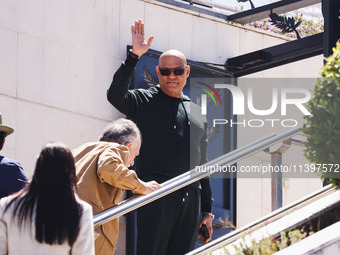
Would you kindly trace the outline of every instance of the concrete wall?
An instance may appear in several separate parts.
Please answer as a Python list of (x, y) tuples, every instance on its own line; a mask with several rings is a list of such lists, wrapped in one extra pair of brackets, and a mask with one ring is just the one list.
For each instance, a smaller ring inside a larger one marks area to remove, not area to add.
[[(12, 0), (0, 2), (0, 111), (3, 115), (3, 122), (15, 128), (15, 133), (8, 138), (1, 154), (19, 160), (22, 164), (28, 176), (32, 175), (36, 157), (44, 143), (53, 140), (61, 141), (74, 148), (85, 142), (97, 140), (101, 132), (108, 122), (122, 116), (106, 100), (105, 94), (114, 73), (126, 56), (126, 45), (131, 44), (130, 26), (137, 19), (142, 19), (146, 26), (146, 35), (156, 35), (151, 48), (162, 52), (173, 47), (180, 50), (191, 60), (222, 64), (228, 58), (281, 43), (286, 41), (278, 36), (271, 36), (261, 31), (253, 31), (235, 24), (228, 24), (223, 20), (184, 10), (179, 9), (149, 0), (97, 0)], [(256, 180), (251, 184), (242, 179), (238, 181), (238, 214), (239, 224), (246, 223), (267, 211), (267, 204), (255, 199), (251, 201), (247, 200), (250, 187), (260, 188), (258, 196), (261, 201), (267, 200), (267, 181)], [(313, 58), (252, 75), (251, 77), (315, 77), (322, 64), (322, 57)], [(293, 192), (292, 196), (300, 196), (315, 189), (308, 182), (297, 186), (304, 186), (302, 194)], [(252, 138), (243, 136), (241, 129), (239, 135), (239, 146)], [(259, 208), (253, 216), (246, 213), (255, 208)]]
[[(108, 122), (121, 116), (106, 100), (105, 94), (114, 73), (126, 56), (126, 45), (131, 44), (130, 26), (136, 18), (145, 21), (147, 36), (154, 34), (155, 38), (152, 48), (161, 52), (173, 47), (183, 51), (189, 59), (223, 64), (228, 57), (238, 55), (245, 47), (239, 40), (243, 33), (240, 29), (226, 24), (224, 21), (207, 18), (173, 9), (147, 1), (135, 0), (96, 1), (92, 0), (72, 1), (35, 0), (29, 1), (0, 1), (0, 110), (3, 115), (4, 122), (15, 129), (15, 133), (8, 138), (2, 153), (8, 157), (19, 159), (28, 175), (32, 174), (36, 156), (45, 142), (58, 139), (73, 148), (84, 142), (96, 140)], [(250, 32), (245, 34), (258, 34)]]
[(115, 8), (113, 1), (15, 1), (0, 1), (0, 36), (1, 40), (0, 59), (0, 107), (4, 122), (15, 129), (15, 133), (8, 138), (2, 153), (21, 162), (27, 174), (31, 175), (35, 162), (35, 158), (44, 143), (53, 140), (61, 141), (73, 148), (84, 142), (97, 140), (101, 132), (109, 120), (115, 119), (119, 116), (106, 101), (105, 92), (110, 83), (113, 72), (120, 62), (119, 53), (119, 9)]

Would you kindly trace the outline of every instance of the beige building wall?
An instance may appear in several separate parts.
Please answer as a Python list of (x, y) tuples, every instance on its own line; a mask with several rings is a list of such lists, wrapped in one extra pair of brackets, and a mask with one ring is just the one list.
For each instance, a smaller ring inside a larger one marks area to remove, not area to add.
[[(310, 90), (314, 85), (313, 79), (306, 81), (306, 77), (316, 77), (322, 63), (322, 56), (273, 69), (273, 74), (269, 71), (256, 74), (247, 77), (247, 82), (239, 81), (240, 87), (246, 93), (249, 86), (253, 88), (254, 103), (258, 109), (268, 109), (271, 104), (271, 94), (272, 88), (271, 83), (278, 88), (279, 104), (280, 104), (280, 98), (281, 88), (290, 88), (295, 86), (302, 89)], [(266, 215), (272, 211), (271, 178), (239, 178), (237, 184), (237, 223), (239, 227)], [(322, 183), (319, 177), (315, 174), (305, 172), (304, 177), (294, 178), (298, 174), (292, 174), (287, 178), (283, 178), (282, 204), (285, 206), (322, 187)], [(242, 147), (257, 139), (272, 134), (281, 134), (293, 128), (283, 127), (279, 122), (275, 122), (273, 129), (271, 122), (265, 122), (264, 126), (260, 128), (256, 128), (247, 126), (238, 128), (238, 147)], [(240, 122), (252, 119), (293, 119), (297, 121), (297, 128), (302, 126), (305, 122), (301, 111), (292, 105), (287, 106), (287, 116), (281, 116), (280, 107), (278, 104), (277, 112), (268, 116), (256, 116), (248, 112), (237, 120)], [(300, 166), (311, 165), (304, 157), (304, 146), (293, 143), (287, 151), (282, 155), (282, 162), (283, 166), (296, 168), (298, 171)], [(259, 152), (253, 156), (239, 162), (238, 167), (245, 166), (271, 165), (271, 155), (265, 152)], [(298, 135), (293, 138), (301, 141), (306, 140), (302, 135)], [(266, 81), (260, 89), (256, 89), (260, 81)], [(271, 151), (277, 150), (279, 146), (272, 146)], [(298, 67), (301, 73), (293, 73)], [(288, 77), (297, 79), (287, 79), (278, 77)], [(265, 102), (265, 98), (270, 100), (270, 102)], [(267, 78), (267, 75), (276, 79)], [(286, 124), (293, 125), (291, 121)], [(287, 74), (282, 76), (279, 74)], [(257, 122), (253, 124), (259, 125)]]
[[(162, 51), (172, 48), (180, 50), (191, 60), (224, 64), (228, 58), (285, 42), (282, 37), (270, 35), (261, 31), (252, 31), (236, 24), (229, 24), (223, 20), (180, 9), (150, 0), (28, 0), (0, 1), (0, 111), (3, 115), (4, 122), (15, 129), (14, 134), (8, 137), (2, 154), (21, 162), (28, 176), (32, 175), (36, 157), (45, 142), (52, 141), (62, 141), (72, 149), (85, 142), (97, 140), (107, 123), (121, 116), (106, 100), (106, 92), (115, 71), (126, 57), (126, 46), (131, 44), (130, 26), (137, 19), (142, 19), (145, 23), (147, 36), (156, 35), (151, 49)], [(237, 210), (238, 225), (242, 225), (268, 212), (268, 180), (254, 180), (238, 179)], [(249, 77), (315, 77), (322, 64), (321, 56), (254, 74)], [(314, 180), (293, 180), (289, 182), (289, 189), (285, 190), (285, 204), (318, 188)], [(238, 146), (242, 146), (253, 140), (252, 136), (244, 135), (243, 130), (238, 130)], [(266, 156), (257, 156), (260, 160), (269, 160)], [(268, 131), (264, 130), (256, 136), (266, 135)]]

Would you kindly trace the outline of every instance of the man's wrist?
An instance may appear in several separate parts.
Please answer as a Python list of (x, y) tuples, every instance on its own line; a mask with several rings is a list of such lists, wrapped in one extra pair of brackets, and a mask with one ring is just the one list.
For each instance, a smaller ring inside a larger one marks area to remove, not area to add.
[(128, 53), (128, 56), (129, 54), (132, 58), (136, 59), (139, 59), (140, 57), (140, 56), (134, 53), (132, 49), (130, 49)]
[(213, 216), (215, 215), (210, 212), (203, 212), (202, 215), (202, 217), (209, 216), (210, 216), (212, 220), (213, 220), (215, 216)]
[(127, 60), (126, 58), (125, 64), (132, 67), (136, 67), (137, 63), (139, 59), (139, 56), (135, 54), (130, 50), (129, 50), (127, 54)]

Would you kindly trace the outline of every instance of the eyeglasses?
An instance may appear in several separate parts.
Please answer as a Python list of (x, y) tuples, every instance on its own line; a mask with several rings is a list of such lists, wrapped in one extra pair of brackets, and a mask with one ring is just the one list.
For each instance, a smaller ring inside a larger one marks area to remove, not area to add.
[(187, 66), (183, 67), (185, 68), (176, 68), (172, 69), (166, 68), (160, 68), (159, 66), (159, 70), (162, 76), (170, 76), (173, 71), (174, 75), (179, 76), (184, 74), (182, 73), (184, 73)]

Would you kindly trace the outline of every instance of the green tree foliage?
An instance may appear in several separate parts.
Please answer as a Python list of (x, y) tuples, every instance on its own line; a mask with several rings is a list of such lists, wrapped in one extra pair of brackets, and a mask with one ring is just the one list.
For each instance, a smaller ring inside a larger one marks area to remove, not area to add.
[(302, 130), (307, 136), (305, 155), (311, 162), (322, 165), (319, 171), (323, 179), (327, 177), (328, 181), (340, 189), (340, 169), (337, 167), (340, 162), (340, 43), (337, 43), (336, 48), (333, 48), (333, 55), (326, 58), (326, 62), (320, 72), (321, 76), (318, 80), (313, 90), (313, 98), (309, 101), (307, 106), (312, 115), (304, 117), (308, 122), (303, 126)]
[[(251, 246), (246, 245), (245, 237), (243, 237), (242, 242), (240, 242), (239, 246), (233, 244), (233, 248), (237, 255), (270, 255), (275, 253), (306, 238), (308, 235), (312, 235), (313, 233), (312, 231), (308, 233), (303, 230), (298, 229), (294, 229), (287, 232), (284, 231), (280, 232), (280, 235), (277, 239), (273, 236), (269, 236), (264, 238), (258, 242), (254, 239), (251, 239)], [(223, 252), (227, 255), (231, 255), (225, 247)]]

